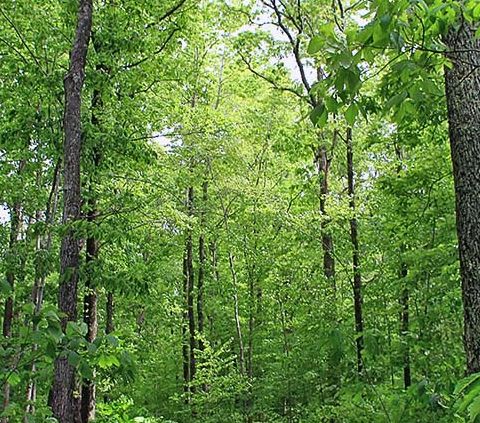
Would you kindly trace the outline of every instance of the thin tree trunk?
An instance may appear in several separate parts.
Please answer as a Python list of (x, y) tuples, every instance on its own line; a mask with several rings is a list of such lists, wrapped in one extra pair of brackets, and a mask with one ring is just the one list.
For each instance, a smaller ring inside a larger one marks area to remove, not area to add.
[[(403, 376), (404, 388), (407, 389), (411, 384), (411, 374), (409, 336), (410, 329), (409, 324), (409, 289), (407, 285), (406, 278), (408, 274), (408, 267), (402, 258), (405, 250), (405, 246), (403, 243), (400, 247), (401, 260), (400, 264), (399, 275), (400, 280), (403, 285), (403, 287), (400, 298), (400, 304), (401, 308), (400, 317), (400, 335), (402, 346)], [(402, 168), (403, 152), (401, 148), (396, 147), (396, 153), (397, 157), (400, 162), (399, 166), (397, 168), (397, 174), (399, 174)]]
[(205, 277), (206, 255), (205, 239), (206, 209), (208, 198), (208, 182), (204, 181), (202, 188), (202, 209), (200, 219), (201, 227), (201, 233), (199, 239), (199, 262), (198, 277), (197, 308), (198, 330), (200, 337), (198, 343), (198, 347), (200, 351), (204, 352), (204, 343), (202, 339), (204, 331), (204, 287)]
[[(186, 242), (186, 261), (188, 281), (187, 288), (187, 306), (189, 335), (189, 364), (190, 368), (189, 373), (189, 378), (190, 382), (193, 382), (195, 375), (196, 367), (195, 350), (196, 346), (195, 327), (194, 304), (194, 281), (193, 258), (193, 246), (191, 230), (189, 231)], [(193, 187), (189, 187), (187, 195), (187, 205), (189, 216), (193, 216), (193, 212), (194, 192)], [(193, 386), (190, 387), (191, 392), (195, 392)]]
[(182, 316), (182, 348), (183, 370), (183, 376), (185, 400), (186, 404), (190, 401), (189, 397), (190, 387), (190, 373), (189, 354), (188, 327), (188, 305), (187, 307), (188, 299), (188, 282), (189, 277), (188, 272), (187, 255), (185, 250), (183, 260), (183, 288), (184, 304), (184, 308)]
[[(64, 128), (64, 194), (63, 225), (71, 225), (81, 217), (80, 167), (82, 130), (81, 125), (81, 97), (85, 75), (86, 59), (91, 30), (93, 9), (92, 0), (81, 0), (79, 5), (78, 18), (75, 38), (70, 57), (70, 67), (64, 81), (65, 95)], [(62, 239), (60, 255), (60, 282), (58, 300), (59, 309), (66, 316), (61, 319), (62, 328), (65, 332), (68, 321), (77, 321), (77, 309), (76, 309), (80, 246), (74, 230), (71, 226)], [(52, 410), (59, 423), (72, 423), (80, 420), (75, 395), (76, 380), (74, 367), (69, 364), (66, 357), (60, 356), (55, 360), (55, 364), (52, 397)]]
[(239, 311), (238, 289), (237, 278), (234, 263), (234, 258), (233, 254), (229, 251), (229, 265), (232, 278), (233, 293), (234, 299), (234, 313), (236, 328), (237, 335), (239, 346), (239, 354), (238, 361), (240, 374), (243, 375), (245, 374), (245, 358), (243, 340), (241, 326)]
[(363, 309), (362, 286), (362, 281), (360, 267), (360, 260), (358, 234), (355, 199), (355, 189), (353, 155), (352, 128), (347, 128), (346, 140), (347, 146), (347, 172), (348, 186), (349, 204), (352, 214), (350, 221), (350, 235), (352, 247), (353, 279), (354, 309), (356, 340), (357, 364), (357, 372), (361, 374), (363, 370), (363, 359), (362, 354), (364, 346), (363, 329)]
[[(411, 384), (410, 352), (408, 334), (409, 336), (409, 290), (405, 287), (402, 292), (401, 301), (401, 333), (403, 353), (403, 374), (404, 388), (407, 389)], [(402, 263), (401, 268), (401, 277), (403, 281), (406, 278), (408, 270), (406, 264)]]
[[(17, 256), (16, 247), (20, 230), (21, 220), (21, 206), (20, 202), (16, 202), (11, 209), (10, 214), (10, 235), (8, 251), (6, 279), (10, 289), (9, 297), (5, 300), (3, 322), (3, 329), (2, 333), (4, 338), (10, 339), (12, 335), (12, 329), (14, 310), (14, 293), (17, 267), (15, 263), (18, 259)], [(11, 387), (8, 381), (5, 381), (3, 388), (3, 411), (9, 406), (10, 402)], [(6, 423), (9, 421), (8, 417), (2, 417), (2, 423)]]
[(456, 200), (456, 216), (464, 312), (464, 343), (468, 373), (480, 372), (480, 194), (480, 98), (479, 94), (480, 90), (480, 39), (474, 35), (479, 23), (471, 24), (461, 18), (457, 28), (451, 29), (444, 40), (449, 50), (447, 57), (452, 61), (453, 67), (445, 69), (445, 76), (450, 142)]
[[(45, 255), (49, 253), (52, 245), (52, 234), (51, 227), (55, 219), (58, 202), (59, 174), (60, 172), (61, 160), (58, 160), (54, 170), (52, 185), (46, 208), (44, 219), (47, 226), (46, 235), (38, 235), (36, 241), (36, 250), (37, 254), (41, 254), (41, 257), (37, 257), (35, 272), (35, 281), (32, 290), (32, 302), (34, 306), (34, 318), (32, 322), (32, 331), (35, 332), (38, 328), (38, 322), (36, 318), (40, 313), (43, 302), (44, 291), (46, 278), (49, 272), (45, 260)], [(28, 421), (28, 415), (34, 414), (37, 388), (34, 376), (36, 372), (36, 362), (34, 361), (31, 367), (30, 381), (28, 385), (26, 399), (27, 403), (25, 415), (24, 419), (25, 423)], [(41, 221), (41, 213), (37, 213), (37, 221)], [(33, 347), (35, 352), (38, 348), (36, 343)]]
[(106, 324), (105, 333), (108, 334), (112, 333), (114, 330), (114, 294), (111, 290), (107, 293), (106, 312)]
[[(85, 282), (84, 307), (84, 321), (87, 326), (87, 332), (86, 339), (90, 344), (96, 339), (98, 331), (97, 303), (98, 299), (97, 290), (95, 280), (95, 266), (98, 259), (99, 249), (99, 241), (96, 236), (90, 233), (86, 242), (86, 258), (87, 270)], [(96, 389), (93, 381), (84, 380), (82, 386), (81, 414), (82, 422), (87, 423), (95, 419), (95, 393)], [(90, 225), (94, 225), (98, 214), (94, 185), (95, 184), (94, 175), (90, 180), (90, 190), (88, 202), (88, 211), (87, 220)], [(95, 88), (92, 98), (92, 112), (91, 123), (94, 128), (99, 128), (100, 123), (97, 115), (97, 111), (102, 105), (101, 92)], [(101, 162), (102, 154), (99, 144), (94, 144), (92, 152), (93, 160), (93, 168), (91, 172), (93, 176)], [(97, 72), (103, 67), (97, 64)]]
[(336, 295), (335, 270), (335, 262), (333, 254), (333, 239), (328, 230), (328, 215), (326, 209), (326, 202), (329, 191), (328, 178), (329, 177), (330, 161), (328, 158), (326, 146), (323, 144), (317, 149), (315, 160), (319, 176), (319, 181), (320, 185), (319, 192), (319, 208), (322, 219), (321, 224), (321, 234), (323, 254), (323, 270), (326, 278), (332, 281), (332, 287)]
[[(97, 294), (96, 285), (94, 279), (94, 272), (93, 268), (98, 257), (99, 249), (99, 244), (98, 240), (94, 235), (90, 235), (87, 239), (86, 252), (87, 274), (85, 282), (84, 311), (84, 321), (87, 325), (87, 332), (86, 339), (90, 344), (96, 339), (98, 330), (97, 305)], [(82, 386), (82, 401), (81, 408), (82, 422), (86, 423), (95, 419), (95, 385), (93, 381), (85, 380)], [(89, 211), (88, 212), (88, 221), (94, 224), (97, 214), (96, 201), (93, 197), (93, 193), (90, 193), (90, 198), (88, 202)]]

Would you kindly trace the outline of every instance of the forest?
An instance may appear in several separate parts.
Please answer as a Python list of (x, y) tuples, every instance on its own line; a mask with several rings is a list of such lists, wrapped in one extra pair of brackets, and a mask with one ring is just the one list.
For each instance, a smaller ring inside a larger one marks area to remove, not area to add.
[(421, 423), (480, 422), (480, 0), (0, 0), (0, 385), (0, 423), (118, 423)]

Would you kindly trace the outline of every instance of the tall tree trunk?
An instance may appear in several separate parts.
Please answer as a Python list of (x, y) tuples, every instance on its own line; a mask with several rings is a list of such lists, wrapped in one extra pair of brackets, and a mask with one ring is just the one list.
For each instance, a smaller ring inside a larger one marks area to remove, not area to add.
[[(193, 256), (193, 251), (192, 230), (188, 228), (185, 242), (185, 246), (183, 262), (184, 293), (185, 305), (182, 328), (183, 340), (182, 350), (183, 358), (184, 392), (194, 393), (194, 388), (192, 382), (194, 378), (196, 369), (195, 356), (196, 339), (195, 334), (194, 295), (194, 283)], [(186, 202), (187, 213), (191, 218), (193, 215), (194, 191), (193, 187), (188, 187)], [(190, 400), (187, 395), (187, 402)]]
[(363, 370), (363, 359), (362, 354), (364, 346), (363, 329), (363, 309), (362, 286), (362, 281), (360, 267), (360, 258), (356, 212), (355, 197), (355, 186), (354, 175), (353, 154), (352, 129), (349, 127), (346, 134), (347, 152), (347, 172), (348, 186), (349, 204), (352, 215), (350, 219), (350, 235), (352, 247), (353, 279), (354, 309), (356, 340), (357, 364), (357, 372), (361, 374)]
[[(46, 261), (46, 256), (50, 251), (52, 244), (52, 234), (51, 227), (55, 219), (58, 201), (59, 176), (61, 164), (61, 160), (59, 158), (54, 169), (51, 191), (46, 206), (44, 220), (47, 228), (45, 234), (37, 236), (36, 243), (36, 251), (38, 255), (35, 266), (35, 278), (34, 285), (32, 289), (32, 302), (34, 306), (34, 318), (32, 322), (32, 332), (38, 331), (38, 322), (37, 318), (40, 313), (43, 303), (44, 291), (46, 278), (49, 272)], [(34, 376), (36, 372), (36, 362), (34, 361), (31, 367), (30, 381), (28, 385), (26, 398), (27, 404), (24, 419), (25, 423), (29, 421), (28, 415), (34, 414), (37, 388)], [(41, 213), (37, 213), (37, 221), (41, 221)], [(35, 344), (33, 347), (36, 352), (38, 346)]]
[(444, 40), (449, 50), (447, 57), (452, 61), (453, 67), (445, 69), (445, 76), (450, 142), (456, 200), (456, 214), (464, 313), (464, 343), (468, 373), (480, 372), (480, 202), (480, 95), (480, 38), (474, 36), (479, 24), (472, 25), (461, 18), (457, 28), (450, 30)]
[[(96, 236), (92, 234), (92, 228), (90, 228), (90, 233), (87, 238), (86, 245), (86, 262), (87, 268), (85, 284), (83, 319), (87, 326), (87, 332), (86, 339), (90, 344), (96, 339), (98, 331), (97, 302), (98, 298), (95, 277), (95, 268), (99, 252), (99, 241)], [(89, 192), (87, 220), (90, 225), (94, 225), (98, 215), (97, 204), (97, 200), (95, 196), (95, 174), (101, 161), (102, 154), (98, 143), (94, 142), (92, 152), (93, 169), (91, 171), (92, 175), (89, 182)], [(87, 423), (95, 419), (95, 385), (93, 381), (85, 380), (82, 385), (81, 414), (82, 422)], [(93, 127), (99, 129), (99, 120), (97, 114), (98, 109), (102, 106), (101, 92), (95, 88), (92, 98), (92, 113), (91, 122)], [(101, 69), (102, 65), (97, 65), (97, 72)]]
[(114, 295), (113, 291), (109, 291), (107, 294), (106, 311), (106, 324), (105, 333), (108, 334), (112, 333), (114, 330)]
[[(407, 287), (402, 290), (401, 301), (401, 337), (403, 352), (403, 374), (404, 388), (407, 389), (411, 384), (410, 350), (409, 345), (409, 291)], [(403, 282), (408, 275), (408, 269), (406, 264), (402, 262), (401, 267), (400, 275)]]
[(333, 238), (328, 229), (328, 215), (326, 209), (326, 202), (329, 190), (328, 180), (330, 165), (326, 146), (322, 143), (316, 153), (315, 160), (319, 176), (319, 181), (320, 185), (319, 190), (319, 208), (322, 220), (321, 223), (321, 234), (323, 254), (323, 270), (326, 278), (332, 281), (332, 287), (336, 295), (335, 270), (335, 262), (333, 254)]
[[(193, 382), (195, 375), (196, 367), (195, 350), (196, 346), (194, 304), (194, 281), (193, 258), (193, 243), (191, 230), (189, 230), (186, 243), (186, 253), (188, 282), (187, 289), (187, 308), (188, 316), (189, 338), (189, 360), (190, 372), (189, 376), (190, 382)], [(192, 187), (188, 187), (187, 204), (189, 216), (193, 216), (194, 191)], [(191, 386), (192, 393), (194, 390), (193, 386)]]
[(204, 331), (204, 287), (205, 277), (206, 255), (205, 237), (206, 223), (206, 210), (208, 198), (208, 182), (204, 180), (202, 188), (202, 208), (200, 217), (201, 231), (199, 239), (199, 261), (197, 293), (197, 309), (198, 331), (200, 337), (198, 341), (198, 349), (203, 352), (204, 350), (204, 344), (202, 338)]
[(237, 277), (234, 264), (234, 258), (233, 254), (229, 251), (229, 265), (232, 278), (233, 293), (234, 299), (234, 315), (236, 327), (237, 336), (239, 345), (239, 354), (238, 359), (239, 371), (241, 375), (245, 375), (245, 359), (243, 339), (240, 318), (239, 309), (238, 290)]
[(187, 253), (185, 249), (183, 260), (183, 286), (184, 308), (182, 315), (182, 342), (183, 376), (183, 384), (185, 397), (185, 401), (187, 404), (190, 400), (189, 396), (190, 388), (190, 368), (189, 351), (188, 328), (188, 286), (189, 280), (187, 258)]
[[(69, 70), (64, 80), (65, 98), (64, 123), (64, 188), (63, 225), (71, 225), (79, 219), (81, 214), (80, 174), (81, 142), (82, 133), (81, 122), (81, 97), (85, 75), (86, 59), (91, 30), (93, 5), (91, 0), (80, 0), (76, 33), (71, 53)], [(60, 322), (64, 331), (68, 321), (74, 321), (78, 318), (76, 309), (80, 245), (74, 230), (71, 226), (61, 241), (60, 262), (60, 282), (58, 300), (59, 309), (65, 315)], [(66, 357), (58, 357), (55, 361), (54, 377), (52, 395), (52, 410), (59, 423), (72, 423), (79, 420), (75, 394), (75, 368), (69, 364)]]
[[(6, 280), (10, 289), (10, 293), (5, 301), (3, 321), (3, 329), (2, 333), (4, 338), (8, 340), (12, 335), (12, 328), (14, 312), (14, 294), (17, 265), (16, 267), (17, 256), (16, 247), (20, 230), (21, 222), (21, 204), (17, 201), (10, 210), (10, 237), (9, 241), (7, 263)], [(3, 411), (9, 406), (11, 389), (9, 382), (5, 380), (3, 387)], [(8, 417), (2, 417), (2, 423), (8, 422)]]
[[(93, 235), (89, 235), (86, 244), (86, 252), (87, 274), (85, 282), (84, 309), (84, 321), (87, 326), (87, 332), (86, 339), (90, 344), (96, 339), (98, 330), (97, 305), (97, 294), (94, 269), (96, 260), (98, 259), (99, 247), (98, 239)], [(93, 381), (85, 380), (82, 386), (82, 399), (81, 410), (82, 422), (86, 423), (95, 419), (95, 385)], [(96, 201), (91, 192), (88, 204), (89, 209), (87, 218), (90, 223), (94, 223), (97, 215)]]

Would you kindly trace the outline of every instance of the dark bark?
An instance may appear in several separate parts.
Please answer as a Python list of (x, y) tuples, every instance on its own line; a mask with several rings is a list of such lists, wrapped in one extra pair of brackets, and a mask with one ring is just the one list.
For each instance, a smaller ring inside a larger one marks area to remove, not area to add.
[(106, 324), (105, 333), (108, 334), (113, 332), (114, 330), (114, 295), (112, 291), (107, 292), (106, 314)]
[(328, 215), (326, 209), (326, 202), (329, 190), (328, 180), (330, 165), (330, 161), (327, 154), (327, 150), (325, 145), (321, 145), (316, 152), (315, 159), (319, 176), (319, 181), (320, 185), (319, 190), (319, 207), (322, 220), (321, 223), (321, 234), (323, 254), (323, 269), (325, 277), (332, 281), (334, 293), (336, 292), (336, 285), (334, 280), (335, 276), (335, 261), (333, 255), (333, 240), (332, 236), (328, 231)]
[[(91, 235), (87, 238), (86, 247), (86, 254), (87, 274), (85, 282), (84, 309), (84, 321), (87, 326), (87, 332), (86, 339), (90, 344), (96, 339), (98, 330), (97, 305), (97, 293), (93, 269), (95, 262), (98, 258), (99, 248), (99, 241), (95, 236)], [(95, 416), (95, 385), (93, 381), (85, 380), (82, 386), (82, 401), (81, 408), (82, 422), (85, 423), (94, 420)], [(97, 215), (96, 200), (91, 196), (88, 203), (89, 204), (88, 221), (94, 223)]]
[[(64, 118), (64, 185), (63, 189), (64, 197), (63, 217), (62, 221), (64, 225), (70, 225), (67, 232), (62, 239), (60, 255), (60, 282), (58, 298), (59, 309), (65, 315), (60, 322), (64, 331), (68, 321), (75, 321), (77, 317), (76, 309), (80, 245), (74, 230), (71, 226), (76, 221), (80, 218), (81, 199), (80, 186), (80, 167), (82, 131), (81, 124), (81, 97), (85, 75), (86, 58), (90, 39), (93, 7), (92, 0), (80, 0), (76, 33), (71, 53), (69, 70), (64, 80), (65, 101)], [(74, 368), (69, 364), (66, 357), (58, 357), (55, 362), (54, 377), (52, 397), (52, 410), (59, 423), (71, 423), (79, 420), (77, 401), (75, 397), (76, 380)]]
[(183, 372), (184, 392), (186, 396), (185, 398), (185, 402), (189, 403), (189, 398), (188, 394), (190, 390), (190, 374), (189, 355), (188, 326), (188, 312), (187, 308), (188, 284), (188, 273), (187, 256), (185, 250), (183, 260), (183, 281), (184, 309), (182, 317), (182, 346)]
[(199, 239), (199, 260), (197, 294), (197, 309), (198, 331), (200, 338), (198, 341), (198, 348), (200, 351), (204, 351), (204, 344), (202, 338), (204, 331), (204, 288), (205, 278), (206, 256), (205, 236), (206, 216), (206, 210), (208, 198), (208, 182), (204, 181), (202, 188), (202, 209), (200, 218), (202, 227)]
[[(97, 304), (98, 298), (95, 277), (95, 266), (98, 259), (99, 251), (99, 241), (90, 228), (90, 233), (87, 238), (86, 245), (86, 263), (87, 269), (86, 273), (85, 286), (83, 318), (87, 326), (87, 332), (86, 339), (90, 344), (96, 339), (98, 331), (98, 321)], [(83, 423), (87, 423), (95, 419), (95, 393), (96, 389), (93, 381), (84, 380), (82, 387), (81, 416)], [(97, 204), (94, 186), (95, 182), (93, 175), (90, 181), (87, 220), (90, 225), (94, 225), (98, 215)], [(94, 128), (99, 128), (99, 120), (97, 116), (97, 111), (102, 105), (101, 92), (96, 88), (93, 93), (92, 102), (92, 116), (91, 121)], [(93, 164), (92, 175), (95, 174), (97, 169), (100, 164), (102, 155), (98, 143), (94, 143), (92, 152)], [(102, 66), (98, 65), (96, 70), (100, 70)]]
[(362, 280), (360, 266), (360, 259), (358, 235), (358, 225), (356, 216), (355, 193), (354, 168), (353, 161), (353, 153), (352, 132), (351, 128), (347, 128), (347, 134), (346, 138), (347, 148), (347, 172), (348, 186), (349, 204), (352, 215), (350, 219), (350, 235), (352, 247), (353, 279), (354, 309), (356, 338), (357, 370), (360, 375), (363, 370), (363, 359), (362, 354), (364, 346), (363, 327), (363, 309)]
[(446, 54), (453, 66), (445, 70), (446, 93), (448, 112), (449, 131), (456, 201), (456, 216), (464, 312), (464, 343), (468, 373), (480, 372), (480, 208), (480, 63), (480, 38), (474, 36), (479, 24), (474, 26), (462, 20), (456, 28), (450, 30), (444, 40), (450, 52)]

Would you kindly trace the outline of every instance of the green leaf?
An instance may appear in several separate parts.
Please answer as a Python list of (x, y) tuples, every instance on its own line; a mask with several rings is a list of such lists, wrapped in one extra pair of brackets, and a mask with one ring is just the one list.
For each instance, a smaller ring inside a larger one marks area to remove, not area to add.
[(328, 117), (328, 113), (324, 104), (322, 103), (318, 105), (311, 111), (310, 115), (310, 119), (314, 125), (321, 125), (326, 123)]
[(475, 373), (473, 374), (460, 380), (457, 384), (454, 391), (454, 395), (458, 395), (461, 393), (473, 384), (480, 379), (480, 373)]
[(354, 125), (359, 110), (356, 104), (354, 103), (352, 103), (347, 109), (345, 112), (345, 118), (349, 125), (352, 126)]
[(74, 351), (70, 351), (68, 354), (68, 361), (72, 366), (77, 367), (81, 360), (81, 356), (76, 352)]
[(312, 38), (311, 39), (309, 43), (307, 48), (307, 52), (309, 55), (313, 55), (319, 52), (323, 45), (323, 38), (318, 35), (317, 35)]

